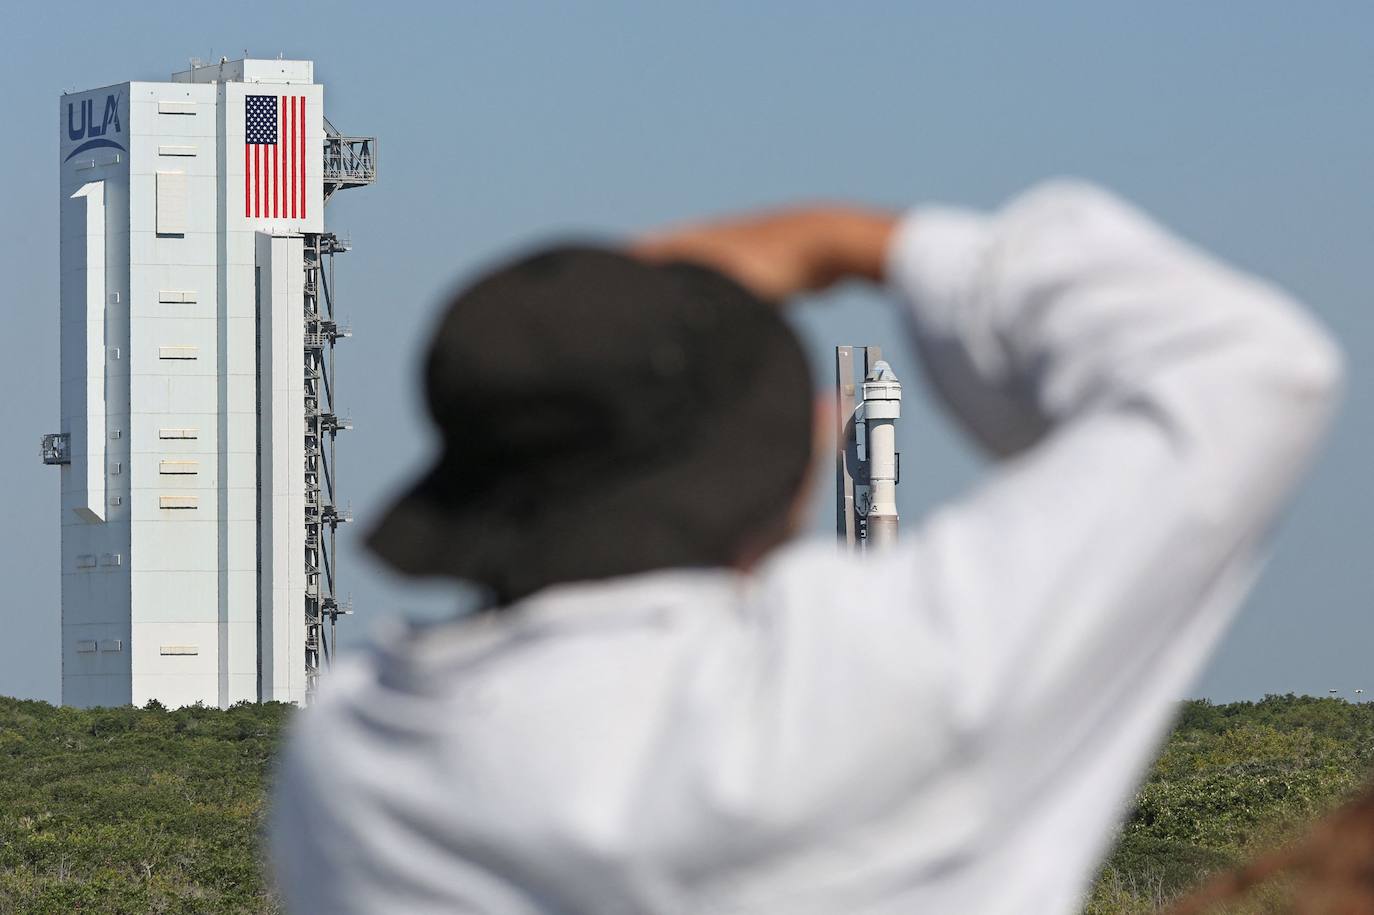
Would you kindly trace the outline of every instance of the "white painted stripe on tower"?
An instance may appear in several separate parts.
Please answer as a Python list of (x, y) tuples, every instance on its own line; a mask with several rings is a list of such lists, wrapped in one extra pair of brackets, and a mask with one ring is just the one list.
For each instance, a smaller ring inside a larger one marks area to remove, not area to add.
[(71, 198), (85, 201), (85, 281), (86, 287), (85, 332), (85, 400), (84, 445), (73, 454), (73, 470), (84, 483), (84, 497), (74, 509), (88, 521), (103, 522), (106, 516), (106, 414), (105, 399), (106, 347), (105, 343), (106, 273), (105, 189), (103, 180), (84, 184)]

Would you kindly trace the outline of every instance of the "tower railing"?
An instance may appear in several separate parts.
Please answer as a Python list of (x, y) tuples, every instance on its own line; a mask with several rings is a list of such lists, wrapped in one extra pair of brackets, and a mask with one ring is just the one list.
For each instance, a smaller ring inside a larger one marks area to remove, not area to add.
[(375, 183), (377, 175), (377, 142), (376, 137), (344, 136), (325, 118), (325, 140), (323, 178), (324, 184), (324, 195), (326, 200), (335, 192), (342, 189), (369, 185)]

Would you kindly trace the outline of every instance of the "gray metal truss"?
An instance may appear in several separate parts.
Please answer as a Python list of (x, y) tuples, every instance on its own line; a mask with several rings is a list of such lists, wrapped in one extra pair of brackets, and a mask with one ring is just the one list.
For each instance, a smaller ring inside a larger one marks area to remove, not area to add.
[[(352, 520), (352, 513), (339, 502), (337, 488), (336, 438), (339, 432), (353, 427), (350, 420), (340, 417), (336, 411), (334, 349), (339, 340), (351, 337), (351, 329), (338, 323), (335, 311), (334, 256), (349, 249), (331, 232), (305, 235), (304, 332), (305, 364), (305, 601), (305, 651), (307, 704), (315, 700), (320, 674), (330, 666), (337, 653), (337, 618), (352, 613), (351, 604), (339, 600), (337, 576), (337, 527)], [(376, 181), (376, 138), (342, 136), (326, 118), (324, 152), (324, 194), (326, 201), (338, 190), (369, 185)]]

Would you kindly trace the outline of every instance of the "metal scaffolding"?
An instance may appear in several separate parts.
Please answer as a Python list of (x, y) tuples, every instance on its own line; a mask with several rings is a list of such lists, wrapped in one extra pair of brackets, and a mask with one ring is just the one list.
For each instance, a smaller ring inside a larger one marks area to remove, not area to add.
[(335, 406), (334, 349), (338, 340), (351, 335), (336, 322), (333, 289), (333, 257), (346, 249), (331, 232), (305, 236), (304, 320), (305, 378), (305, 584), (305, 654), (307, 699), (313, 698), (321, 670), (332, 662), (338, 616), (351, 612), (338, 601), (336, 573), (336, 536), (338, 525), (352, 519), (350, 513), (337, 502), (336, 437), (339, 430), (350, 428), (352, 424), (338, 417)]
[(326, 118), (324, 124), (326, 134), (323, 176), (324, 184), (324, 194), (326, 201), (335, 192), (342, 189), (364, 186), (375, 183), (377, 140), (372, 137), (343, 136)]
[[(330, 665), (336, 653), (337, 617), (351, 613), (351, 606), (338, 598), (336, 536), (339, 525), (352, 520), (352, 513), (339, 502), (337, 491), (336, 437), (340, 431), (353, 428), (351, 421), (338, 415), (335, 404), (335, 347), (338, 341), (351, 336), (351, 329), (338, 323), (335, 309), (334, 256), (349, 249), (334, 233), (307, 234), (304, 240), (305, 460), (305, 653), (307, 702), (313, 701), (321, 672)], [(335, 191), (376, 182), (375, 138), (341, 136), (326, 119), (324, 151), (324, 194), (326, 201)]]

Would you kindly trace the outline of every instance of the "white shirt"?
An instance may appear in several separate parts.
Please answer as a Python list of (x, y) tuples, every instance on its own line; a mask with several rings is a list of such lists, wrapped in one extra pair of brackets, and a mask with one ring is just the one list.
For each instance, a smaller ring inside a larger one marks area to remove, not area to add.
[(995, 215), (922, 207), (905, 219), (891, 246), (887, 275), (908, 309), (928, 376), (957, 419), (1002, 461), (979, 488), (914, 525), (882, 558), (858, 559), (825, 542), (786, 546), (753, 573), (675, 570), (550, 588), (491, 618), (396, 633), (339, 666), (317, 707), (302, 714), (283, 762), (274, 815), (274, 858), (290, 909), (298, 913), (486, 913), (490, 915), (1008, 913), (1072, 913), (1182, 695), (1214, 648), (1257, 571), (1262, 543), (1319, 441), (1339, 388), (1340, 358), (1326, 334), (1281, 291), (1216, 263), (1100, 189), (1064, 181), (1034, 189)]

